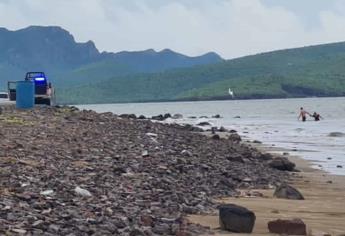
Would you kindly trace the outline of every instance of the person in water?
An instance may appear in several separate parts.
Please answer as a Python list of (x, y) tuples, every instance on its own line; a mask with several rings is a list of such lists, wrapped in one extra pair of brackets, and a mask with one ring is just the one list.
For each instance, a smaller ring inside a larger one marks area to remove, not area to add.
[(321, 115), (316, 112), (314, 112), (313, 115), (310, 116), (313, 117), (315, 121), (320, 121), (321, 117), (322, 119)]
[(311, 117), (310, 113), (309, 113), (303, 109), (303, 107), (300, 108), (300, 113), (298, 119), (302, 118), (302, 121), (305, 122), (306, 120), (307, 115), (310, 115)]

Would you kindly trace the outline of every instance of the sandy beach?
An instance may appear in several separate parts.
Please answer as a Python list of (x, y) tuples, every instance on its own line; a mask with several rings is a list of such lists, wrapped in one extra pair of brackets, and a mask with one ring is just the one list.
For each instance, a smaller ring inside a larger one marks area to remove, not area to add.
[[(231, 203), (243, 206), (255, 212), (256, 216), (256, 222), (253, 233), (248, 235), (270, 235), (266, 224), (271, 220), (299, 218), (306, 222), (308, 235), (312, 235), (316, 236), (323, 235), (329, 235), (336, 236), (345, 235), (345, 207), (344, 203), (345, 199), (345, 176), (341, 176), (331, 175), (322, 171), (311, 168), (311, 163), (299, 157), (291, 157), (288, 158), (295, 163), (297, 168), (302, 172), (294, 173), (291, 179), (290, 184), (298, 189), (304, 195), (305, 200), (301, 201), (280, 199), (274, 198), (273, 195), (274, 190), (254, 190), (262, 193), (265, 197), (259, 197), (251, 198), (245, 197), (220, 199), (219, 202), (226, 203)], [(218, 230), (219, 225), (218, 212), (212, 215), (200, 216), (190, 216), (190, 220), (194, 223), (198, 223), (204, 226), (209, 226), (218, 236), (233, 235), (247, 235), (242, 234), (230, 233)], [(255, 146), (264, 151), (273, 151), (273, 148), (261, 147), (255, 144)]]

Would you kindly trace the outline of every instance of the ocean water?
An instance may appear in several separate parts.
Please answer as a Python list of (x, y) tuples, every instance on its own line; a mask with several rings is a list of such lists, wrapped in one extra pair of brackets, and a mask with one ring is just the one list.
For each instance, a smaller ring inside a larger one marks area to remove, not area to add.
[[(148, 103), (114, 104), (92, 105), (83, 105), (78, 107), (82, 109), (90, 109), (99, 112), (112, 112), (116, 114), (131, 113), (138, 115), (150, 116), (167, 113), (183, 115), (183, 119), (175, 120), (169, 119), (168, 122), (186, 123), (195, 124), (204, 121), (208, 121), (214, 126), (223, 126), (229, 129), (237, 130), (239, 134), (250, 140), (258, 140), (267, 145), (274, 146), (285, 149), (292, 155), (297, 155), (313, 162), (315, 167), (337, 175), (345, 175), (345, 98), (314, 98), (290, 99), (245, 100), (190, 102)], [(297, 119), (300, 106), (311, 113), (315, 111), (319, 113), (324, 119), (318, 122), (313, 121), (309, 116), (306, 122), (302, 122)], [(218, 113), (223, 118), (217, 119), (211, 118)], [(338, 137), (333, 137), (329, 135), (333, 132), (338, 132)], [(206, 116), (209, 118), (200, 118), (200, 116)], [(342, 168), (336, 167), (339, 165), (344, 167)], [(194, 116), (198, 118), (189, 118)]]

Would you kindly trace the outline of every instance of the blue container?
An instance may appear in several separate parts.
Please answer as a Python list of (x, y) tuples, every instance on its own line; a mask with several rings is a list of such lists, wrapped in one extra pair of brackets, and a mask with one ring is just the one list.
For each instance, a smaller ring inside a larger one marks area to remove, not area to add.
[(21, 109), (29, 109), (34, 107), (35, 99), (35, 85), (33, 81), (18, 81), (16, 84), (16, 108)]

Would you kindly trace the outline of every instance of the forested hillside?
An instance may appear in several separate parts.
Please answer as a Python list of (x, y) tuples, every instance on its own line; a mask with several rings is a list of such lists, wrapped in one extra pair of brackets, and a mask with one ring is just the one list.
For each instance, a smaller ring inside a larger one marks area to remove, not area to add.
[(122, 102), (174, 100), (215, 99), (231, 99), (228, 93), (229, 87), (233, 90), (236, 98), (265, 98), (288, 97), (323, 96), (345, 96), (345, 43), (330, 44), (270, 52), (226, 61), (211, 65), (197, 66), (191, 68), (170, 70), (158, 73), (128, 75), (130, 76), (115, 76), (103, 82), (75, 87), (61, 92), (60, 97), (62, 102), (83, 103)]

